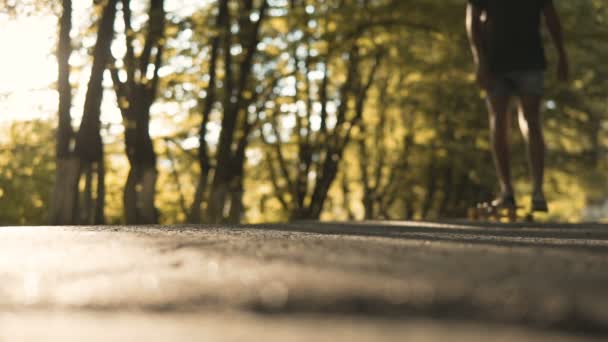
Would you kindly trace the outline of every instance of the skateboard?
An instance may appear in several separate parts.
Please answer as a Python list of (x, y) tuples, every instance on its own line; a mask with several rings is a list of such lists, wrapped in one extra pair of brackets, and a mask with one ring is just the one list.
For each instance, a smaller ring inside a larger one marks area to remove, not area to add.
[(477, 204), (474, 208), (469, 208), (468, 213), (468, 217), (470, 220), (477, 221), (512, 222), (522, 221), (527, 222), (534, 222), (534, 213), (530, 211), (525, 211), (525, 208), (520, 206), (510, 207), (496, 206), (489, 202), (482, 202)]

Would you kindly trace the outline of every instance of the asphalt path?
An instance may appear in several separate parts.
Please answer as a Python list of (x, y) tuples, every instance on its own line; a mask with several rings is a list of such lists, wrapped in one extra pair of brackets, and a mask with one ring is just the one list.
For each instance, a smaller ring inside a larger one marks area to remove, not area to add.
[(58, 227), (0, 227), (0, 341), (111, 341), (340, 341), (563, 341), (608, 340), (608, 226), (599, 224), (476, 224), (464, 222), (389, 222), (333, 223), (303, 222), (288, 224), (248, 226)]

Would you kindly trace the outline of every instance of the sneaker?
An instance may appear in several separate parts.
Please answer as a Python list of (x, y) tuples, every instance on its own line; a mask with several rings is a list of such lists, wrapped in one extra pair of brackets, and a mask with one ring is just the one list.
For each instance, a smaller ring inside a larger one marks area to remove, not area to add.
[(531, 203), (531, 211), (534, 212), (548, 212), (548, 207), (546, 199), (541, 197), (533, 197)]
[(503, 208), (515, 208), (516, 204), (514, 196), (511, 194), (503, 194), (491, 202), (492, 207)]

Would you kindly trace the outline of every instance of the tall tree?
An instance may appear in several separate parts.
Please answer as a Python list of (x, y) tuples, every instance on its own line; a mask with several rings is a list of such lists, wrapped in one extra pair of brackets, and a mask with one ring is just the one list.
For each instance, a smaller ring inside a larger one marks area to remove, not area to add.
[[(319, 219), (331, 187), (337, 176), (344, 153), (361, 121), (371, 85), (382, 62), (383, 50), (380, 46), (363, 44), (363, 36), (369, 25), (369, 19), (358, 21), (338, 36), (330, 27), (348, 16), (348, 10), (342, 8), (339, 13), (334, 7), (338, 4), (321, 5), (314, 10), (316, 17), (307, 14), (307, 6), (302, 2), (291, 2), (292, 11), (302, 13), (303, 22), (292, 22), (294, 35), (301, 31), (303, 37), (302, 42), (291, 42), (296, 45), (288, 51), (291, 59), (292, 71), (285, 78), (295, 79), (293, 104), (303, 103), (302, 113), (298, 110), (285, 114), (294, 118), (295, 126), (289, 139), (283, 139), (280, 119), (275, 116), (271, 132), (265, 132), (266, 140), (273, 148), (266, 151), (272, 182), (277, 198), (292, 219)], [(320, 34), (311, 29), (316, 23), (322, 23)], [(312, 72), (321, 73), (316, 81), (311, 79)], [(297, 151), (290, 153), (294, 144)], [(319, 46), (325, 47), (319, 52)], [(330, 106), (336, 110), (330, 112)]]
[(71, 143), (73, 143), (73, 130), (71, 124), (72, 89), (70, 83), (70, 68), (69, 61), (72, 51), (70, 33), (72, 26), (72, 0), (62, 0), (62, 13), (59, 20), (59, 28), (57, 50), (58, 75), (57, 88), (59, 96), (58, 121), (58, 125), (56, 137), (56, 172), (54, 188), (49, 210), (49, 224), (64, 224), (72, 222), (75, 197), (70, 195), (73, 191), (67, 192), (66, 183), (71, 183), (76, 175), (69, 172), (74, 169), (74, 161), (71, 154)]
[[(132, 23), (131, 0), (122, 0), (122, 13), (124, 22), (126, 53), (119, 65), (116, 59), (110, 69), (125, 128), (125, 148), (130, 166), (129, 172), (124, 189), (123, 199), (125, 220), (127, 224), (149, 224), (158, 222), (157, 210), (155, 206), (156, 185), (157, 177), (156, 163), (157, 159), (150, 133), (150, 109), (156, 98), (159, 82), (159, 76), (158, 72), (161, 66), (165, 41), (164, 35), (165, 21), (164, 0), (151, 0), (149, 5), (147, 28), (143, 34), (143, 47), (137, 56), (134, 44), (138, 41)], [(120, 78), (122, 72), (124, 79)]]
[[(117, 0), (107, 0), (102, 4), (103, 8), (97, 31), (97, 40), (93, 50), (93, 63), (86, 93), (82, 120), (75, 138), (73, 151), (68, 151), (65, 158), (65, 168), (61, 170), (65, 172), (59, 181), (54, 192), (53, 205), (51, 209), (51, 223), (60, 224), (100, 224), (104, 222), (105, 178), (103, 156), (103, 147), (100, 130), (101, 128), (100, 117), (103, 92), (103, 75), (110, 56), (110, 46), (113, 39)], [(80, 177), (84, 177), (84, 188), (80, 189)], [(65, 149), (65, 143), (60, 147)], [(63, 149), (61, 153), (67, 153)]]
[[(244, 0), (238, 2), (239, 15), (236, 21), (239, 28), (237, 35), (232, 34), (231, 22), (227, 21), (223, 29), (224, 33), (224, 67), (225, 71), (222, 106), (223, 110), (221, 122), (221, 130), (217, 149), (215, 170), (208, 201), (207, 218), (210, 222), (221, 222), (236, 216), (234, 212), (231, 216), (227, 208), (241, 205), (233, 198), (229, 197), (229, 193), (241, 192), (238, 188), (241, 183), (242, 158), (239, 158), (239, 154), (244, 152), (244, 147), (239, 142), (238, 138), (247, 140), (250, 132), (249, 112), (248, 107), (255, 92), (255, 86), (251, 82), (251, 75), (255, 57), (260, 39), (260, 32), (261, 26), (265, 19), (268, 6), (267, 0), (262, 0), (261, 5), (256, 9), (254, 0)], [(233, 40), (242, 47), (242, 52), (237, 60), (233, 59), (232, 52)]]
[[(210, 31), (210, 39), (209, 82), (205, 90), (206, 98), (199, 101), (202, 114), (202, 119), (199, 131), (200, 137), (199, 158), (200, 175), (189, 218), (190, 222), (199, 220), (203, 202), (206, 206), (204, 221), (210, 222), (239, 221), (243, 213), (242, 200), (245, 154), (252, 130), (258, 121), (257, 114), (250, 111), (251, 105), (255, 103), (263, 89), (259, 89), (259, 80), (253, 78), (253, 69), (261, 37), (261, 30), (267, 14), (268, 1), (243, 0), (235, 2), (236, 16), (229, 0), (219, 0), (214, 30)], [(209, 145), (207, 141), (207, 127), (211, 113), (216, 105), (221, 111), (219, 141), (212, 156), (209, 152)], [(218, 69), (221, 70), (222, 78), (218, 79)]]
[(228, 33), (224, 29), (227, 25), (229, 18), (228, 0), (219, 0), (218, 10), (213, 29), (213, 33), (210, 39), (210, 57), (208, 63), (208, 70), (209, 80), (205, 92), (205, 97), (198, 100), (198, 106), (201, 112), (202, 118), (200, 125), (199, 132), (198, 162), (199, 168), (199, 176), (193, 201), (188, 216), (188, 222), (193, 223), (201, 223), (201, 207), (209, 188), (209, 177), (214, 167), (212, 163), (209, 148), (209, 144), (206, 137), (212, 111), (216, 101), (217, 87), (217, 78), (221, 46), (222, 41), (228, 37)]

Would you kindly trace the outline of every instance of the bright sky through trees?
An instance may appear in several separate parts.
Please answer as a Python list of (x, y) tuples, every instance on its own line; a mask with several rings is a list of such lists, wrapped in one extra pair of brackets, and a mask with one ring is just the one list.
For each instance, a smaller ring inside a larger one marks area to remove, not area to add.
[(36, 16), (15, 20), (0, 16), (0, 26), (2, 30), (0, 37), (0, 46), (5, 47), (0, 55), (0, 112), (1, 110), (0, 122), (11, 121), (18, 118), (25, 120), (50, 114), (56, 110), (56, 92), (48, 88), (55, 82), (57, 72), (55, 57), (51, 54), (55, 41), (55, 35), (56, 19), (50, 16), (45, 17)]
[[(14, 18), (4, 14), (0, 14), (0, 26), (2, 30), (0, 37), (0, 46), (5, 47), (0, 55), (0, 124), (20, 120), (29, 120), (37, 118), (51, 118), (56, 115), (57, 107), (57, 94), (53, 87), (57, 77), (57, 67), (54, 52), (56, 41), (57, 18), (48, 13), (29, 16), (18, 16)], [(209, 1), (191, 0), (168, 0), (165, 5), (168, 11), (180, 16), (188, 16), (201, 7), (206, 5)], [(74, 30), (83, 30), (89, 25), (90, 13), (90, 1), (74, 1)], [(120, 124), (121, 119), (110, 92), (108, 91), (109, 101), (104, 101), (102, 121)], [(73, 117), (77, 119), (82, 113), (82, 104), (84, 97), (85, 87), (78, 87), (74, 104)], [(72, 56), (71, 64), (88, 64), (76, 53)], [(78, 83), (85, 84), (88, 76), (86, 71), (76, 79)]]

